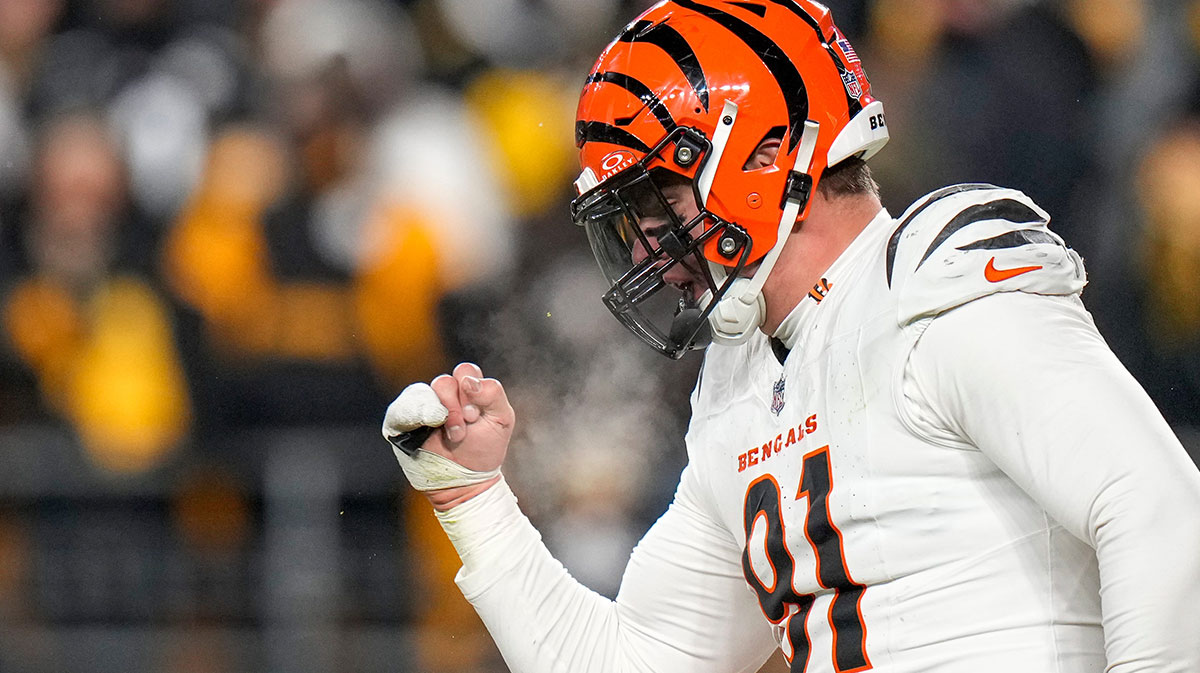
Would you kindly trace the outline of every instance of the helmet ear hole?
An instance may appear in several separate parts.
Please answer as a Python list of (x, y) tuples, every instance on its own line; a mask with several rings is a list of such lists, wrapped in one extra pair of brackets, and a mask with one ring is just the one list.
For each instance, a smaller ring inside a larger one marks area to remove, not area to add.
[(780, 144), (786, 130), (785, 126), (780, 125), (769, 129), (752, 151), (743, 164), (743, 171), (757, 170), (774, 164)]

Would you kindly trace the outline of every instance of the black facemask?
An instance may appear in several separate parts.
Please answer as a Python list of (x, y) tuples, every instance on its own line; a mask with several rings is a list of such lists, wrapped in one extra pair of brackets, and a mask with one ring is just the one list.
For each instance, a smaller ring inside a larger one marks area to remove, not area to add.
[[(580, 196), (571, 204), (573, 220), (585, 229), (594, 255), (606, 279), (612, 284), (602, 300), (618, 320), (657, 351), (676, 360), (689, 350), (705, 347), (709, 341), (707, 316), (751, 258), (751, 239), (741, 228), (702, 209), (697, 216), (684, 223), (669, 205), (661, 187), (681, 178), (662, 169), (649, 170), (645, 167), (685, 130), (669, 135), (642, 160)], [(715, 239), (729, 262), (723, 282), (716, 281), (703, 254), (704, 245)], [(707, 303), (699, 300), (705, 292), (712, 294)]]

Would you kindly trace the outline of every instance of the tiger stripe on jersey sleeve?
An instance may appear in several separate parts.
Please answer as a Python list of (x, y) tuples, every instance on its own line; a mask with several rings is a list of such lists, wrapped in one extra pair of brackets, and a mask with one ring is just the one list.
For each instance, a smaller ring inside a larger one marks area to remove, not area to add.
[(999, 220), (1019, 224), (1038, 223), (1047, 224), (1049, 220), (1015, 199), (1003, 198), (967, 207), (942, 228), (926, 250), (917, 266), (918, 269), (933, 255), (950, 236), (969, 225), (986, 220)]
[(934, 192), (924, 197), (908, 209), (900, 218), (900, 224), (893, 232), (888, 243), (886, 255), (886, 267), (887, 281), (890, 288), (892, 284), (895, 259), (901, 241), (906, 231), (916, 218), (922, 214), (926, 209), (942, 199), (962, 192), (983, 189), (996, 189), (992, 185), (981, 183), (973, 183), (950, 186)]
[(1020, 191), (981, 184), (951, 186), (933, 193), (913, 206), (902, 216), (888, 243), (885, 269), (889, 286), (898, 294), (898, 322), (903, 325), (996, 292), (1019, 291), (1051, 295), (1068, 295), (1080, 292), (1087, 281), (1081, 258), (1049, 229), (1050, 216)]

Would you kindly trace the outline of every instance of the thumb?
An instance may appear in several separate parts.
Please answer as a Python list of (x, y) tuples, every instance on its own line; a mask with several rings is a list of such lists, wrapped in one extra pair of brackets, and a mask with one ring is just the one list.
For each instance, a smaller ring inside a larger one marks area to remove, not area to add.
[(441, 402), (436, 393), (427, 383), (415, 383), (405, 388), (401, 393), (389, 406), (386, 412), (383, 427), (384, 436), (413, 431), (421, 427), (439, 427), (447, 421), (448, 410)]

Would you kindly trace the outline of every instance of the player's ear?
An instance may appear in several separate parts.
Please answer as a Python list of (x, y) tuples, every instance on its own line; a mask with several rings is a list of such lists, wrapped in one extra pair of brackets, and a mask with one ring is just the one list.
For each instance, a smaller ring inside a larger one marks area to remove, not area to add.
[(772, 165), (776, 159), (781, 143), (781, 138), (769, 135), (761, 141), (747, 160), (743, 167), (744, 170), (753, 170)]

